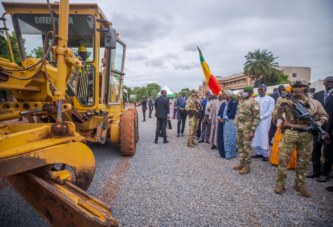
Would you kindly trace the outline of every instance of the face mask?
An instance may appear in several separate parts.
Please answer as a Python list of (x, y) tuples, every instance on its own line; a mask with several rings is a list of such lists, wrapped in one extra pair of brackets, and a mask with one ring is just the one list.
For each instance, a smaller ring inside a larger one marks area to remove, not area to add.
[(243, 92), (242, 95), (243, 98), (247, 98), (249, 95), (249, 93), (247, 92)]

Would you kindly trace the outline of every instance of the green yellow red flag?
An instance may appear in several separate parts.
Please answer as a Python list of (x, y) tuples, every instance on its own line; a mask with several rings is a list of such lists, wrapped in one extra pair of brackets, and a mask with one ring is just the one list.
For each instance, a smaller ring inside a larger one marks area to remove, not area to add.
[(208, 65), (204, 59), (201, 51), (198, 46), (197, 48), (199, 52), (201, 65), (206, 79), (207, 84), (211, 91), (216, 95), (218, 95), (221, 90), (221, 88), (218, 82), (211, 72)]

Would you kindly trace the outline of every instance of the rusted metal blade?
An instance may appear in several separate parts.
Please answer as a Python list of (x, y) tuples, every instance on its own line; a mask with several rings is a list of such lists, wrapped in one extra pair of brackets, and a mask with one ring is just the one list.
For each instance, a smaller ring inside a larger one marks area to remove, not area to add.
[(68, 182), (66, 182), (64, 186), (57, 183), (40, 177), (31, 172), (19, 173), (6, 178), (9, 182), (40, 214), (42, 216), (49, 221), (52, 226), (78, 226), (82, 227), (95, 226), (119, 226), (113, 217), (109, 207), (101, 201), (92, 197), (86, 192), (74, 185)]

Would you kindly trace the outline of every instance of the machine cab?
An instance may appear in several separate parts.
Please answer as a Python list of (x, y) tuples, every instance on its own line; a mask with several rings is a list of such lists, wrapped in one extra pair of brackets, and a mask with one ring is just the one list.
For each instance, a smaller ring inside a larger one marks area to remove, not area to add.
[[(69, 8), (68, 29), (68, 47), (73, 49), (75, 56), (80, 57), (83, 63), (83, 67), (70, 76), (67, 85), (67, 95), (77, 110), (81, 112), (89, 110), (95, 110), (100, 105), (110, 106), (122, 104), (122, 87), (124, 72), (124, 64), (126, 45), (119, 38), (115, 31), (111, 32), (108, 30), (113, 29), (111, 23), (107, 21), (106, 17), (100, 9), (97, 4), (70, 4)], [(48, 38), (48, 32), (52, 30), (52, 20), (47, 8), (46, 4), (37, 3), (33, 4), (29, 3), (9, 3), (4, 2), (3, 5), (6, 11), (12, 15), (12, 20), (22, 60), (29, 58), (41, 58), (43, 55), (43, 50), (51, 42)], [(55, 27), (58, 27), (59, 4), (51, 4), (55, 20)], [(47, 61), (56, 68), (56, 61), (50, 52)], [(113, 39), (115, 44), (110, 45)]]

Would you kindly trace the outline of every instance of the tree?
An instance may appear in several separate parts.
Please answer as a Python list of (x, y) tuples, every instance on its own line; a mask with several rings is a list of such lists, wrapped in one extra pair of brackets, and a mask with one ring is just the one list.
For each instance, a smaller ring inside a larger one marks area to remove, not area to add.
[(277, 68), (279, 65), (275, 60), (279, 57), (274, 57), (273, 53), (269, 51), (265, 50), (260, 50), (258, 49), (253, 52), (248, 52), (248, 53), (245, 57), (246, 61), (244, 65), (244, 74), (249, 76), (253, 79), (255, 80), (255, 84), (261, 83), (265, 83), (267, 84), (273, 81), (277, 81)]
[(134, 95), (135, 93), (135, 100), (137, 101), (141, 101), (143, 97), (144, 96), (148, 97), (148, 91), (146, 87), (136, 87), (133, 90)]
[[(11, 57), (10, 52), (8, 46), (7, 40), (3, 31), (0, 31), (0, 46), (3, 48), (0, 48), (0, 57), (5, 58), (11, 60)], [(15, 33), (14, 32), (10, 35), (9, 35), (12, 48), (13, 52), (14, 58), (15, 63), (19, 64), (21, 61), (21, 59), (18, 45), (16, 39)]]
[(42, 47), (38, 47), (36, 48), (35, 48), (31, 51), (29, 55), (27, 55), (27, 57), (38, 58), (42, 58), (44, 56), (43, 49)]
[(157, 92), (154, 88), (151, 92), (150, 97), (153, 97), (155, 99), (158, 95), (158, 90)]
[(156, 83), (149, 83), (148, 85), (147, 83), (146, 89), (147, 87), (148, 94), (149, 96), (153, 96), (152, 93), (153, 89), (154, 90), (158, 93), (161, 89), (161, 86)]
[(189, 88), (184, 88), (182, 89), (177, 93), (177, 97), (181, 96), (182, 92), (185, 91), (187, 97), (188, 97), (192, 94), (191, 93)]
[(276, 76), (276, 81), (274, 81), (270, 84), (267, 85), (285, 84), (289, 83), (291, 82), (288, 77), (289, 76), (282, 73), (284, 72), (277, 70), (272, 74), (276, 73), (274, 74), (276, 74), (275, 78)]

